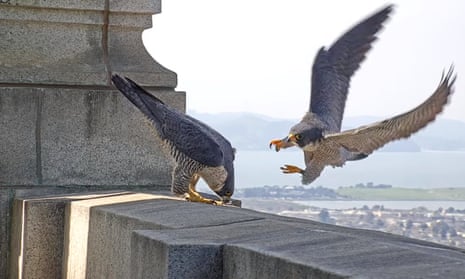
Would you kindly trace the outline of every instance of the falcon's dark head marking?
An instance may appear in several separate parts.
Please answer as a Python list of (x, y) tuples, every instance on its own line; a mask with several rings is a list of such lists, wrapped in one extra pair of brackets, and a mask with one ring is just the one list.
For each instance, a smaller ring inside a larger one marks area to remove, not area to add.
[(301, 148), (303, 148), (308, 145), (316, 143), (319, 140), (323, 138), (323, 131), (321, 128), (311, 127), (310, 128), (298, 131), (298, 130), (291, 132), (287, 138), (287, 141), (289, 141), (293, 142), (299, 146)]

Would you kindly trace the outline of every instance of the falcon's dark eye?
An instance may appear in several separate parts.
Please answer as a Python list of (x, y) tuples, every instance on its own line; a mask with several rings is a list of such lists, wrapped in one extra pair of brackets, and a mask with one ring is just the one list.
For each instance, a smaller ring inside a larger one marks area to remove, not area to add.
[(232, 194), (230, 191), (226, 191), (225, 195), (227, 196), (231, 196)]
[(300, 134), (296, 134), (295, 136), (296, 140), (301, 140), (302, 136)]

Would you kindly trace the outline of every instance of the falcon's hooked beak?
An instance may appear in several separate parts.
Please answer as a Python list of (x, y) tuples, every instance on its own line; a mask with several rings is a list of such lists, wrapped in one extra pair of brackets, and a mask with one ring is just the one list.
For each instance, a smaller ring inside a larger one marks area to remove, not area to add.
[(297, 141), (296, 136), (293, 134), (289, 134), (285, 139), (285, 141), (295, 143), (296, 145)]
[(285, 137), (281, 139), (276, 139), (271, 141), (269, 145), (270, 149), (274, 144), (276, 152), (280, 151), (280, 149), (290, 147), (296, 144), (296, 139), (294, 135), (290, 134), (290, 135)]

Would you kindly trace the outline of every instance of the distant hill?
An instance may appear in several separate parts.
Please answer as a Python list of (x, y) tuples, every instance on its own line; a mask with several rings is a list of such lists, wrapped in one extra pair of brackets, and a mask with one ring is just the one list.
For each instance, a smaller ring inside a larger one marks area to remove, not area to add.
[[(189, 112), (190, 115), (208, 124), (219, 131), (226, 136), (237, 149), (248, 150), (267, 150), (271, 139), (283, 137), (288, 133), (290, 127), (301, 119), (277, 119), (258, 114), (250, 113), (229, 113), (209, 114), (205, 113)], [(408, 139), (396, 141), (386, 145), (379, 151), (390, 152), (416, 152), (421, 150), (450, 151), (465, 151), (465, 122), (440, 118)], [(361, 117), (348, 117), (344, 119), (343, 126), (343, 130), (353, 128), (382, 120), (380, 117), (363, 116)]]

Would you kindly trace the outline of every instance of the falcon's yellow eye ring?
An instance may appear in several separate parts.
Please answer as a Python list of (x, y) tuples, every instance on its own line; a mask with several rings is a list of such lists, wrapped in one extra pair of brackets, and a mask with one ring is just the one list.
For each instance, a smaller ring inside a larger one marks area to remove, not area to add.
[(231, 196), (233, 194), (229, 191), (228, 191), (224, 194), (227, 196)]
[(295, 137), (296, 140), (301, 140), (302, 136), (300, 134), (296, 134)]

